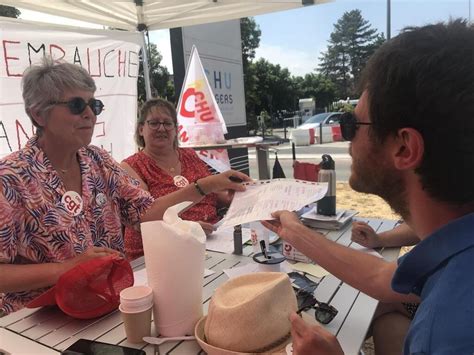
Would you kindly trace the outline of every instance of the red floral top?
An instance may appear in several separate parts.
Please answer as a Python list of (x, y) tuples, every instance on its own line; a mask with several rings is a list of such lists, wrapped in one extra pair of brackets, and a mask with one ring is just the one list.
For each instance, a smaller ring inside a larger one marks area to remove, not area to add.
[[(180, 188), (174, 185), (173, 177), (169, 175), (156, 164), (154, 160), (142, 151), (135, 154), (123, 160), (130, 165), (138, 175), (147, 185), (150, 193), (155, 199), (176, 191)], [(184, 176), (191, 184), (199, 179), (210, 175), (208, 167), (197, 155), (193, 149), (185, 148), (178, 148), (179, 157), (181, 164), (181, 176)], [(199, 202), (180, 215), (184, 220), (201, 221), (213, 224), (218, 221), (217, 211), (216, 207), (217, 203), (217, 198), (215, 194), (209, 194)], [(132, 228), (126, 228), (125, 233), (125, 252), (127, 257), (131, 260), (143, 255), (143, 247), (141, 233)]]

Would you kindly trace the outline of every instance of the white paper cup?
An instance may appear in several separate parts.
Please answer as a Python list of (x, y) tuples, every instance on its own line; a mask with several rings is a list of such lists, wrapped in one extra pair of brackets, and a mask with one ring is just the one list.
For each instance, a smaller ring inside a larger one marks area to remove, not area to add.
[(147, 286), (134, 286), (122, 290), (120, 294), (120, 304), (119, 309), (121, 313), (124, 324), (127, 340), (131, 343), (138, 343), (143, 342), (143, 337), (151, 335), (151, 317), (153, 305), (153, 293), (151, 288)]

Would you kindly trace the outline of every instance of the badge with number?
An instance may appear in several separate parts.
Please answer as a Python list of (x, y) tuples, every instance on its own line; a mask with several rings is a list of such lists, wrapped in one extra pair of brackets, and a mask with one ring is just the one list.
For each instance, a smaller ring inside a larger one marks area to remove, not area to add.
[(104, 193), (100, 193), (98, 194), (97, 194), (95, 199), (98, 206), (102, 206), (106, 203), (107, 199), (105, 194)]
[(188, 185), (189, 183), (189, 182), (185, 177), (180, 175), (175, 175), (173, 179), (175, 186), (182, 188)]
[(68, 212), (74, 216), (75, 216), (79, 215), (82, 211), (83, 207), (83, 202), (82, 198), (77, 192), (73, 191), (67, 191), (62, 197), (61, 202)]

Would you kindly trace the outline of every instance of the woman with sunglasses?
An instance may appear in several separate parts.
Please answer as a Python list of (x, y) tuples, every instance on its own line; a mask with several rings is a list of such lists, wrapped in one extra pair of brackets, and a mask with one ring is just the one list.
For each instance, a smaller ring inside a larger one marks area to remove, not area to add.
[[(197, 155), (193, 149), (178, 147), (178, 139), (177, 116), (174, 106), (169, 102), (159, 97), (145, 102), (140, 111), (135, 132), (135, 139), (140, 151), (124, 160), (120, 165), (139, 181), (142, 188), (150, 192), (155, 199), (177, 191), (201, 179), (211, 175), (208, 167)], [(207, 234), (212, 233), (214, 223), (218, 221), (217, 209), (218, 205), (229, 205), (230, 198), (227, 192), (210, 194), (180, 215), (184, 219), (199, 222)], [(127, 258), (134, 259), (143, 255), (143, 246), (140, 232), (133, 228), (126, 228), (125, 237), (125, 250)]]
[(0, 314), (7, 314), (23, 307), (47, 288), (55, 284), (60, 275), (86, 260), (113, 254), (120, 256), (124, 250), (122, 225), (135, 226), (141, 221), (160, 220), (168, 207), (183, 201), (199, 202), (206, 194), (229, 189), (244, 190), (243, 186), (230, 180), (231, 175), (244, 180), (250, 179), (244, 174), (232, 171), (197, 180), (195, 185), (189, 185), (174, 193), (155, 199), (146, 191), (105, 151), (90, 144), (97, 117), (105, 107), (102, 101), (94, 97), (96, 86), (90, 75), (79, 66), (45, 58), (41, 65), (34, 65), (25, 71), (22, 81), (22, 89), (26, 112), (36, 129), (36, 134), (29, 140), (24, 148), (0, 160)]

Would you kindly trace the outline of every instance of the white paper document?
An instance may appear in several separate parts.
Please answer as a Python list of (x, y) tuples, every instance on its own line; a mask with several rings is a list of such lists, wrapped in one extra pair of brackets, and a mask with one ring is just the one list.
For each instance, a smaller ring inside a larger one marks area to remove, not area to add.
[(282, 210), (296, 211), (309, 204), (319, 200), (325, 196), (328, 187), (327, 183), (321, 183), (290, 179), (276, 179), (272, 180), (262, 180), (245, 183), (246, 187), (246, 191), (240, 192), (236, 192), (226, 215), (223, 219), (221, 226), (231, 226), (259, 220), (272, 220), (271, 213), (275, 211)]
[[(233, 237), (234, 229), (233, 227), (226, 227), (224, 228), (220, 228), (212, 233), (212, 234), (207, 236), (206, 243), (206, 249), (209, 250), (226, 253), (230, 254), (234, 252), (234, 241)], [(242, 245), (249, 241), (251, 237), (250, 228), (242, 228)]]

